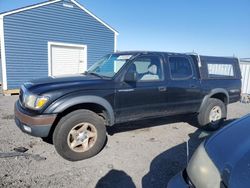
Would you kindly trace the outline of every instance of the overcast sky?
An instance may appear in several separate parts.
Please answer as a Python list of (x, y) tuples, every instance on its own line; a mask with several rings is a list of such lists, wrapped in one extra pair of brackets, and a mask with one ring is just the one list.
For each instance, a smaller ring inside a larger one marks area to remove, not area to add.
[[(119, 32), (118, 41), (118, 50), (147, 50), (162, 51), (185, 52), (190, 52), (194, 51), (201, 54), (210, 55), (250, 57), (250, 0), (153, 0), (127, 0), (123, 1), (113, 0), (77, 0), (84, 6), (114, 28)], [(0, 12), (6, 11), (44, 1), (42, 0), (0, 0)]]

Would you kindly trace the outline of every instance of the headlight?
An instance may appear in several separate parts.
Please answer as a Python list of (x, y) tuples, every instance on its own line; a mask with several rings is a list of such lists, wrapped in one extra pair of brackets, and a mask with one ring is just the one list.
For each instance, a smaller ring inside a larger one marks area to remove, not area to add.
[(188, 164), (187, 169), (187, 173), (190, 179), (195, 186), (196, 187), (209, 188), (213, 187), (214, 188), (219, 188), (220, 186), (220, 180), (221, 182), (220, 174), (217, 168), (209, 157), (204, 147), (204, 143), (202, 143), (196, 150)]
[(24, 97), (25, 99), (25, 101), (24, 102), (26, 107), (33, 109), (40, 109), (48, 102), (49, 98), (44, 96), (39, 96), (32, 94), (28, 94)]

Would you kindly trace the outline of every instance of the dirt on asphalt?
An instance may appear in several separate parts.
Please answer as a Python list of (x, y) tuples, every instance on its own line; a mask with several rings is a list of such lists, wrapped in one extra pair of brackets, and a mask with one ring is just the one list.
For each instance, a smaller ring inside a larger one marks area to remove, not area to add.
[[(166, 187), (168, 180), (186, 166), (186, 141), (189, 141), (191, 154), (202, 140), (201, 136), (207, 134), (188, 124), (181, 118), (165, 118), (136, 122), (123, 124), (109, 130), (107, 145), (104, 148), (97, 156), (89, 159), (77, 162), (70, 162), (63, 159), (57, 154), (53, 146), (43, 141), (39, 138), (32, 137), (21, 132), (15, 125), (13, 111), (14, 102), (17, 100), (17, 96), (6, 97), (0, 96), (0, 187), (81, 187), (85, 188), (102, 187), (127, 187), (125, 188), (141, 187), (145, 188), (150, 187)], [(229, 106), (227, 123), (244, 115), (250, 112), (250, 104), (235, 103)], [(25, 148), (29, 150), (24, 152)]]

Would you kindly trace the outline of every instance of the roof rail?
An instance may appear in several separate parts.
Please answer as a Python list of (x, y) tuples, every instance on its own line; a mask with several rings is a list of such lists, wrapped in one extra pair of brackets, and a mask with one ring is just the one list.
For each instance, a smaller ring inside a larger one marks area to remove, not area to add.
[(187, 52), (184, 54), (191, 55), (200, 55), (198, 53), (194, 52)]

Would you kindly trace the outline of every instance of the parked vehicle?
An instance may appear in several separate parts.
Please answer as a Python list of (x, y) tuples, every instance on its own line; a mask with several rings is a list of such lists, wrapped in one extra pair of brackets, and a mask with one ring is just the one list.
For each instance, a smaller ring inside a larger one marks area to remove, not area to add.
[(241, 86), (241, 75), (238, 60), (235, 58), (231, 58), (200, 56), (193, 54), (185, 54), (154, 52), (121, 52), (108, 55), (103, 58), (91, 67), (85, 73), (78, 75), (59, 77), (51, 77), (35, 80), (25, 83), (21, 86), (19, 99), (16, 103), (15, 108), (16, 123), (22, 131), (31, 135), (41, 137), (53, 136), (53, 142), (56, 149), (59, 154), (66, 159), (74, 161), (88, 158), (95, 155), (103, 148), (106, 138), (106, 126), (112, 126), (118, 123), (126, 122), (136, 120), (181, 114), (191, 114), (197, 126), (207, 129), (217, 129), (222, 121), (227, 117), (227, 105), (240, 100)]
[(232, 123), (219, 131), (212, 136), (200, 145), (193, 155), (191, 159), (188, 164), (187, 168), (177, 175), (171, 179), (168, 184), (168, 188), (184, 188), (188, 187), (205, 188), (228, 188), (226, 187), (235, 188), (244, 188), (250, 186), (250, 170), (249, 166), (250, 162), (250, 139), (249, 135), (250, 129), (250, 115), (248, 115)]

